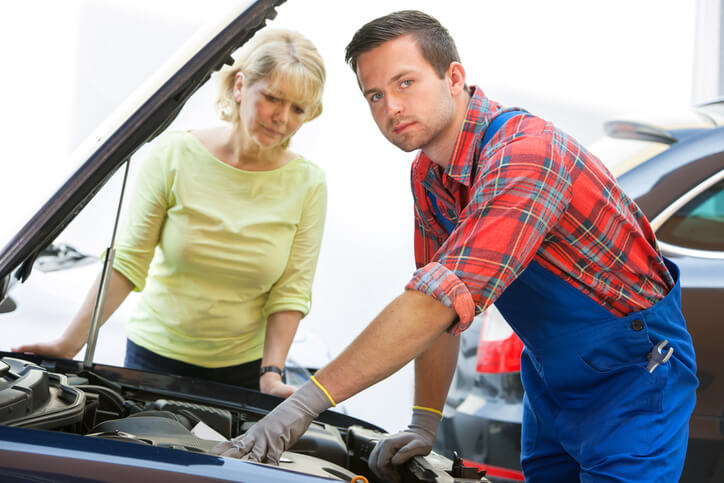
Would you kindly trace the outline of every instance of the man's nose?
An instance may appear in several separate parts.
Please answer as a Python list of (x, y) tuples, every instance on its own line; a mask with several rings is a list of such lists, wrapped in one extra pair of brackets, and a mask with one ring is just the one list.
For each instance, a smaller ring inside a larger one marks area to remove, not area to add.
[(398, 97), (393, 94), (389, 94), (385, 96), (385, 108), (388, 116), (393, 117), (401, 113), (403, 109), (403, 105), (401, 101)]

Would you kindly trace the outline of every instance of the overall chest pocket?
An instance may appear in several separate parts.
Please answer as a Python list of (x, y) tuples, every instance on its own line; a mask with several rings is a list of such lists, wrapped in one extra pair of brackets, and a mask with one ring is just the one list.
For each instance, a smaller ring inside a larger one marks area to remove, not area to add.
[(641, 320), (615, 320), (586, 328), (576, 335), (575, 340), (561, 341), (569, 346), (558, 356), (543, 357), (540, 362), (544, 378), (552, 396), (561, 407), (574, 408), (583, 408), (627, 401), (628, 407), (635, 411), (660, 411), (662, 403), (662, 395), (668, 364), (664, 364), (651, 373), (647, 369), (647, 356), (654, 347), (645, 323)]

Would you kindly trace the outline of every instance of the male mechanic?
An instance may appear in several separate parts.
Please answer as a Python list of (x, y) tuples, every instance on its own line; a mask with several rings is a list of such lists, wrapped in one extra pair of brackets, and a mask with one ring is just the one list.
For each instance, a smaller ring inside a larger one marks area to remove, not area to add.
[(679, 269), (661, 255), (648, 222), (595, 156), (550, 123), (524, 111), (512, 111), (487, 98), (479, 87), (466, 85), (465, 72), (450, 34), (434, 18), (413, 10), (386, 15), (361, 27), (345, 51), (374, 119), (386, 139), (405, 151), (420, 150), (412, 166), (412, 186), (415, 205), (415, 255), (418, 268), (403, 293), (385, 308), (346, 350), (244, 435), (216, 448), (218, 454), (274, 463), (319, 413), (388, 376), (415, 359), (415, 389), (412, 422), (407, 430), (380, 441), (370, 457), (370, 468), (387, 482), (397, 479), (394, 466), (431, 449), (457, 359), (459, 335), (493, 301), (525, 344), (521, 362), (521, 375), (525, 389), (521, 461), (526, 481), (677, 481), (683, 466), (688, 438), (688, 420), (694, 406), (696, 382), (693, 346), (680, 310)]

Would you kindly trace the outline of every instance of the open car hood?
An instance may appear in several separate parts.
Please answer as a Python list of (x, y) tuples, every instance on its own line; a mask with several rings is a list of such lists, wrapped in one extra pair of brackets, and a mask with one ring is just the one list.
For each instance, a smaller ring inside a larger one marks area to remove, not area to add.
[(117, 170), (137, 149), (163, 131), (176, 116), (190, 96), (223, 64), (233, 62), (231, 54), (248, 40), (269, 20), (276, 16), (276, 7), (286, 0), (237, 0), (225, 15), (203, 27), (191, 38), (143, 84), (101, 125), (73, 152), (71, 162), (79, 167), (56, 192), (7, 244), (0, 252), (0, 302), (4, 299), (11, 284), (11, 274), (23, 282), (27, 278), (38, 255), (75, 217)]

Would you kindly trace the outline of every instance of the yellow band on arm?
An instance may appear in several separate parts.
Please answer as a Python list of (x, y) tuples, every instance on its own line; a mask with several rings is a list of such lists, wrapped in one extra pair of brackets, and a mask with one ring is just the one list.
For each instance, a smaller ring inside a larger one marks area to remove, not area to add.
[(319, 381), (313, 376), (309, 377), (319, 389), (323, 391), (326, 396), (327, 396), (333, 407), (337, 407), (335, 402), (329, 393)]
[(443, 417), (443, 413), (439, 410), (432, 408), (414, 405), (413, 404), (413, 409), (423, 410), (425, 411), (432, 412), (439, 415), (442, 420)]

